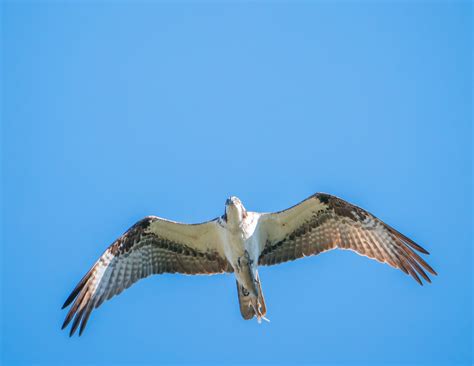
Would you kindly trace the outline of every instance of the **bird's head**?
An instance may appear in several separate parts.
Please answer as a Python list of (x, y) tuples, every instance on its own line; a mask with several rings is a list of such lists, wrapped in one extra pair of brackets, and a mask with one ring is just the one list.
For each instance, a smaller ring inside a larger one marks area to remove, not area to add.
[(225, 207), (225, 215), (226, 221), (236, 223), (240, 222), (247, 216), (247, 212), (241, 201), (238, 197), (232, 196), (226, 200)]

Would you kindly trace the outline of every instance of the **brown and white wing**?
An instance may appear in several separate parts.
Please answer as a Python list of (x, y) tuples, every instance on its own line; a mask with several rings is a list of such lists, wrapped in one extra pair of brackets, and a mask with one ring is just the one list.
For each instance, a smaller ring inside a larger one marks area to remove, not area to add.
[(300, 203), (286, 210), (274, 213), (262, 214), (259, 222), (263, 246), (260, 248), (259, 265), (271, 265), (280, 263), (338, 248), (353, 251), (359, 254), (397, 268), (410, 275), (418, 282), (422, 284), (418, 274), (422, 276), (426, 281), (431, 282), (425, 270), (434, 275), (437, 273), (416, 252), (429, 254), (426, 250), (370, 213), (337, 197), (322, 193), (317, 193)]
[(79, 335), (82, 334), (92, 310), (141, 279), (153, 274), (170, 273), (197, 274), (213, 274), (233, 271), (224, 254), (218, 238), (217, 219), (206, 223), (189, 225), (166, 220), (157, 217), (149, 216), (136, 223), (110, 246), (81, 280), (64, 303), (63, 309), (73, 303), (62, 326), (63, 330), (73, 319), (70, 336), (80, 327)]

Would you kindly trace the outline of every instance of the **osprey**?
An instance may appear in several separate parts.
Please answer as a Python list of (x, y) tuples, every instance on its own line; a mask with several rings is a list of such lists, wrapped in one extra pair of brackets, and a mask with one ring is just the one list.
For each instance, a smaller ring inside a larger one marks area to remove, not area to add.
[(92, 310), (141, 279), (153, 274), (169, 273), (202, 274), (235, 273), (241, 315), (245, 319), (265, 319), (266, 307), (258, 271), (258, 265), (272, 265), (338, 248), (349, 250), (399, 269), (411, 276), (422, 285), (419, 275), (426, 281), (431, 282), (424, 270), (436, 276), (436, 272), (415, 252), (429, 254), (426, 250), (370, 213), (337, 197), (323, 193), (318, 193), (288, 209), (274, 213), (260, 213), (247, 211), (238, 197), (229, 197), (225, 204), (225, 212), (222, 216), (207, 222), (196, 224), (184, 224), (149, 215), (135, 224), (112, 244), (97, 261), (81, 280), (64, 303), (63, 309), (72, 304), (63, 324), (62, 330), (73, 320), (70, 332), (71, 337), (80, 325), (79, 336), (83, 332)]

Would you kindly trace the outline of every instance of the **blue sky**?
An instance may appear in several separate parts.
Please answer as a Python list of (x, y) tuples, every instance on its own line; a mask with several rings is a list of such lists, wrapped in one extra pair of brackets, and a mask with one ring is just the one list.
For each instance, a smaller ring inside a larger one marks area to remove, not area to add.
[[(315, 3), (249, 2), (220, 4), (216, 2), (124, 3), (3, 2), (2, 7), (2, 214), (3, 218), (1, 358), (4, 365), (25, 364), (262, 364), (315, 363), (470, 364), (472, 341), (472, 148), (471, 8), (468, 2)], [(364, 207), (430, 250), (429, 262), (439, 273), (431, 285), (422, 287), (401, 272), (349, 252), (336, 251), (260, 271), (271, 324), (244, 321), (239, 313), (234, 276), (195, 276), (164, 275), (146, 278), (93, 313), (83, 337), (70, 337), (59, 329), (66, 312), (59, 309), (72, 288), (108, 245), (139, 218), (151, 214), (186, 222), (200, 222), (222, 214), (227, 195), (238, 195), (249, 210), (270, 211), (283, 209), (318, 191), (329, 192)]]

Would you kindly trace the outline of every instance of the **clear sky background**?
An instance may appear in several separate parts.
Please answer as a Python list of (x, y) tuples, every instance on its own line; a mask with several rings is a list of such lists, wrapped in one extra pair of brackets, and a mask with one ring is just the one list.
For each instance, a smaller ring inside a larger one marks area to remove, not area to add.
[[(469, 364), (471, 360), (472, 235), (471, 10), (468, 2), (316, 3), (132, 3), (58, 2), (4, 2), (2, 6), (3, 96), (2, 133), (2, 187), (3, 201), (1, 358), (4, 364), (133, 364), (328, 363)], [(77, 282), (110, 243), (141, 217), (151, 214), (186, 222), (200, 222), (223, 214), (226, 196), (238, 195), (249, 210), (270, 211), (287, 208), (317, 191), (333, 193), (369, 210), (431, 251), (429, 262), (439, 273), (431, 285), (422, 287), (401, 272), (349, 252), (336, 251), (260, 270), (271, 324), (244, 321), (240, 316), (234, 277), (165, 275), (146, 278), (93, 313), (83, 337), (70, 337), (60, 327), (66, 312), (59, 309)]]

